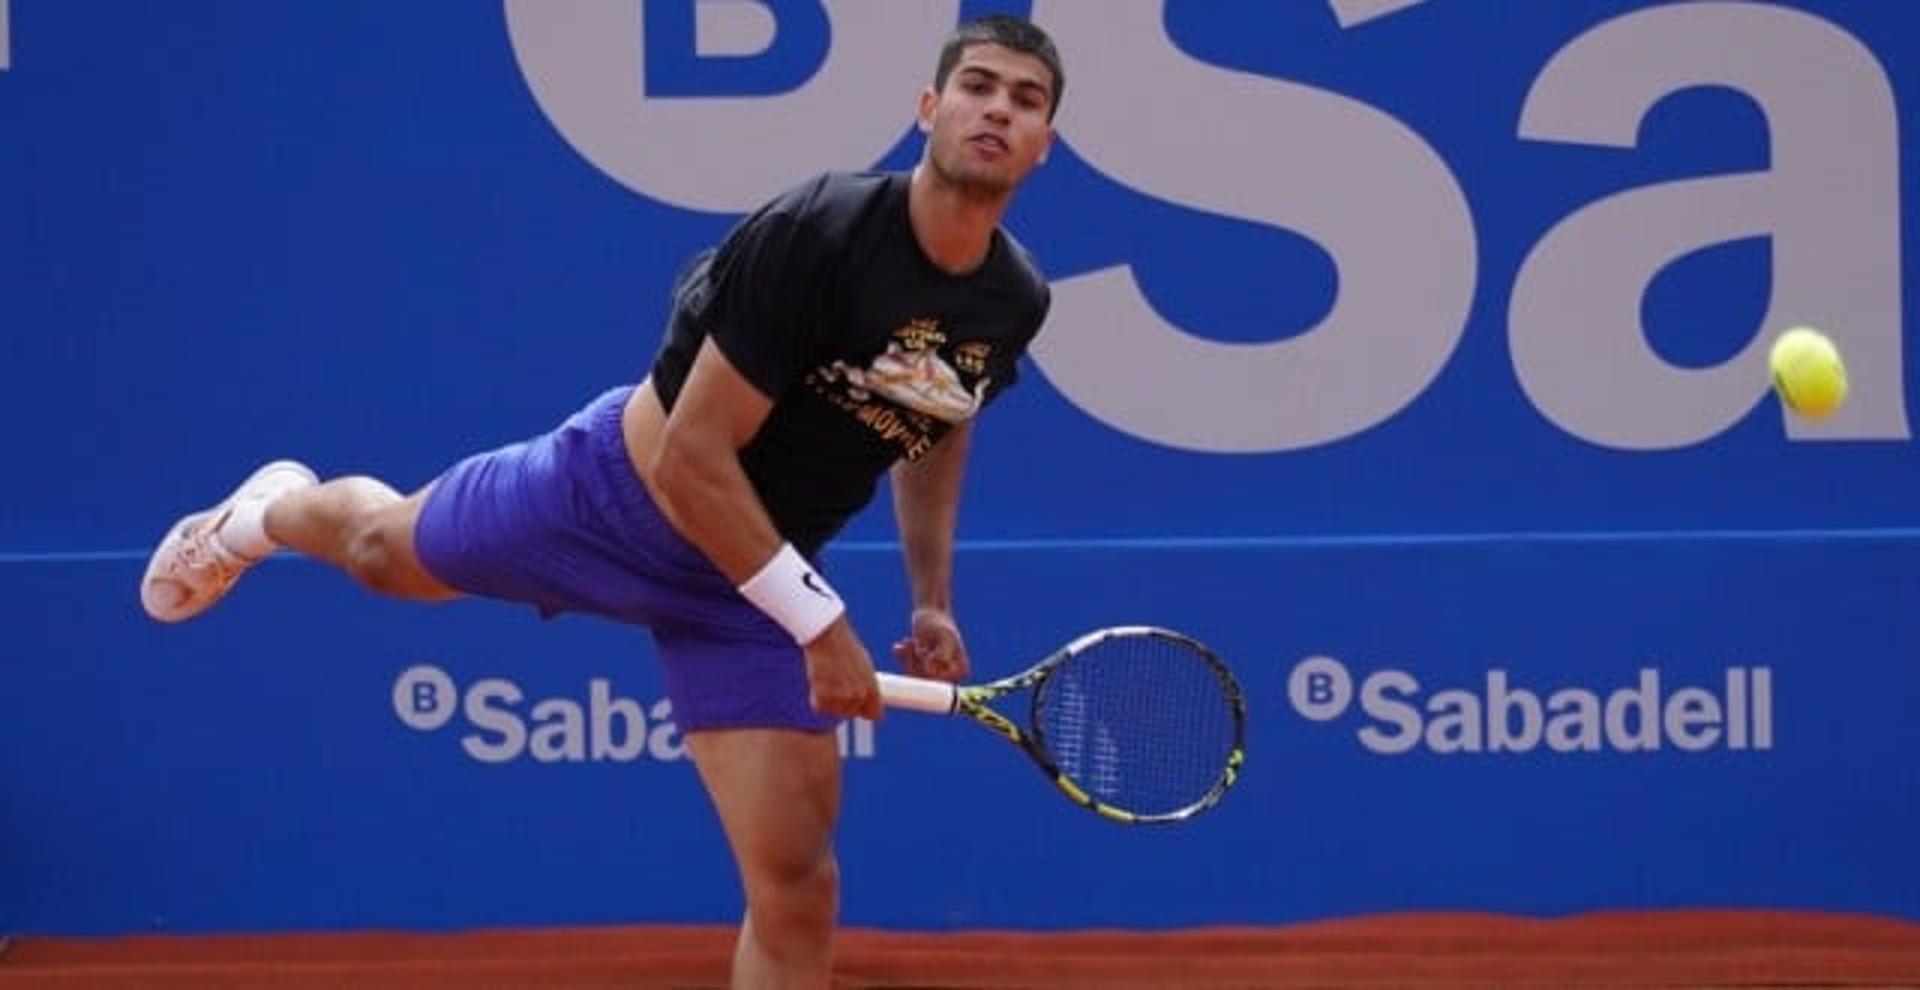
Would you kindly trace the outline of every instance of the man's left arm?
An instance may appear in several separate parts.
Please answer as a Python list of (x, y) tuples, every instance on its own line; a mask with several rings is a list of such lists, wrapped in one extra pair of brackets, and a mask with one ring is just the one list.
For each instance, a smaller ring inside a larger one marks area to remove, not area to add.
[(958, 682), (969, 673), (970, 661), (953, 615), (952, 590), (953, 547), (960, 493), (969, 451), (972, 425), (970, 420), (954, 426), (941, 441), (917, 460), (897, 462), (891, 473), (893, 501), (913, 603), (910, 634), (893, 645), (893, 653), (910, 675)]

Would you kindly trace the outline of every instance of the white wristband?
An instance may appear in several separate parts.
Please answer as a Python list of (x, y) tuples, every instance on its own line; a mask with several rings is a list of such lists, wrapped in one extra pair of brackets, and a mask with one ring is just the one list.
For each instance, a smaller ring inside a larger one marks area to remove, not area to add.
[(737, 588), (742, 595), (786, 630), (801, 646), (811, 642), (845, 612), (845, 606), (841, 599), (791, 543), (783, 543), (770, 560), (752, 577)]

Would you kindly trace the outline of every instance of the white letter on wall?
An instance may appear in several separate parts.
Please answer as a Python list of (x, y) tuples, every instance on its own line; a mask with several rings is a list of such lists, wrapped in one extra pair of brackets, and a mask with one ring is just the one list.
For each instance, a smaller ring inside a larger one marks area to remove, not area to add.
[[(1897, 439), (1909, 436), (1902, 385), (1898, 153), (1895, 107), (1886, 75), (1869, 49), (1828, 22), (1780, 6), (1704, 1), (1671, 5), (1617, 17), (1573, 41), (1545, 66), (1523, 108), (1519, 135), (1536, 140), (1633, 148), (1641, 119), (1659, 100), (1688, 86), (1727, 86), (1750, 96), (1765, 113), (1771, 141), (1771, 170), (1663, 183), (1606, 197), (1566, 217), (1537, 244), (1517, 274), (1510, 312), (1512, 359), (1523, 388), (1546, 416), (1568, 432), (1598, 444), (1625, 449), (1677, 448), (1712, 438), (1748, 413), (1766, 392), (1769, 333), (1798, 322), (1829, 331), (1847, 359), (1853, 388), (1849, 403), (1829, 421), (1786, 420), (1792, 437)], [(1755, 338), (1738, 356), (1717, 367), (1696, 370), (1671, 366), (1651, 350), (1640, 319), (1643, 295), (1656, 274), (1675, 259), (1712, 244), (1771, 235), (1774, 279), (1769, 308)]]
[[(515, 55), (538, 103), (563, 137), (591, 163), (634, 191), (681, 207), (741, 213), (814, 172), (832, 168), (866, 168), (879, 159), (912, 129), (917, 92), (931, 81), (939, 45), (957, 22), (959, 0), (823, 0), (834, 32), (826, 63), (798, 90), (771, 96), (654, 99), (643, 93), (642, 0), (504, 0), (507, 24)], [(702, 30), (742, 30), (752, 25), (733, 12), (700, 11)], [(703, 41), (703, 54), (734, 48), (736, 38)]]
[[(1208, 212), (1269, 222), (1311, 238), (1330, 254), (1340, 274), (1335, 306), (1319, 325), (1295, 337), (1257, 344), (1223, 343), (1190, 336), (1155, 313), (1125, 266), (1059, 281), (1051, 319), (1032, 350), (1048, 378), (1081, 409), (1124, 432), (1174, 447), (1221, 452), (1277, 452), (1336, 441), (1384, 421), (1417, 396), (1445, 365), (1464, 327), (1476, 281), (1476, 241), (1467, 203), (1452, 173), (1428, 144), (1401, 122), (1364, 103), (1304, 85), (1207, 66), (1179, 52), (1164, 30), (1161, 0), (1035, 1), (1033, 17), (1059, 39), (1063, 50), (1101, 53), (1069, 64), (1070, 90), (1061, 111), (1060, 130), (1075, 150), (1108, 177), (1134, 190)], [(1222, 284), (1219, 291), (1273, 293), (1285, 286)]]

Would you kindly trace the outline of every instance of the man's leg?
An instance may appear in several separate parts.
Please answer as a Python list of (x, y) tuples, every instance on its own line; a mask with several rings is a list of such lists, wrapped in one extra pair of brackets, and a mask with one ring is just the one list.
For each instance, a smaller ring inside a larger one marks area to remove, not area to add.
[(176, 522), (157, 550), (142, 582), (142, 603), (154, 618), (175, 623), (197, 615), (218, 600), (246, 568), (281, 545), (333, 564), (372, 590), (414, 600), (443, 600), (466, 594), (539, 605), (543, 610), (598, 613), (627, 621), (627, 582), (645, 579), (644, 561), (626, 553), (621, 521), (601, 513), (605, 505), (622, 504), (640, 485), (622, 452), (610, 475), (610, 451), (620, 450), (620, 415), (630, 388), (611, 389), (549, 433), (465, 458), (441, 474), (427, 489), (406, 497), (372, 477), (347, 477), (321, 483), (310, 469), (293, 461), (277, 461), (258, 470), (218, 505)]
[(840, 801), (841, 767), (837, 738), (833, 733), (751, 728), (691, 732), (687, 739), (703, 781), (719, 813), (746, 891), (747, 909), (735, 955), (732, 984), (736, 988), (823, 988), (829, 984), (838, 901), (838, 873), (831, 843)]
[(275, 543), (334, 564), (371, 590), (399, 597), (421, 600), (448, 600), (459, 595), (431, 575), (419, 561), (413, 538), (428, 489), (403, 497), (387, 484), (370, 477), (347, 477), (291, 492), (269, 505), (264, 517), (264, 530)]
[(456, 597), (456, 593), (432, 577), (420, 563), (413, 548), (413, 536), (425, 492), (406, 498), (375, 478), (353, 477), (320, 483), (305, 465), (279, 460), (256, 471), (217, 506), (183, 517), (168, 533), (152, 557), (141, 584), (142, 605), (153, 618), (174, 623), (197, 616), (223, 597), (244, 571), (281, 544), (335, 564), (372, 589), (403, 597), (432, 600)]

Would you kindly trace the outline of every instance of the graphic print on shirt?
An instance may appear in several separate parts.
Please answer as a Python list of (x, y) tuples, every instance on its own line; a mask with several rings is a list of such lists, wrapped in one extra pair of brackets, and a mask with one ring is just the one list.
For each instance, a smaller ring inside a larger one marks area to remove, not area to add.
[(935, 421), (952, 426), (970, 419), (982, 405), (992, 379), (985, 374), (992, 345), (974, 340), (951, 347), (951, 364), (939, 351), (948, 340), (935, 319), (917, 318), (894, 330), (885, 348), (863, 368), (838, 359), (815, 369), (805, 380), (816, 393), (852, 415), (887, 442), (897, 445), (908, 460), (917, 459), (937, 441)]

